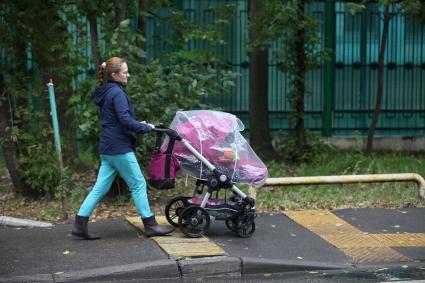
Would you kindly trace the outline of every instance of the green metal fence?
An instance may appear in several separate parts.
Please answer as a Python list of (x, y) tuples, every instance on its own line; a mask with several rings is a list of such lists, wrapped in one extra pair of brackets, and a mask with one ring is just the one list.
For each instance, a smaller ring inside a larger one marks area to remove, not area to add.
[[(378, 57), (382, 27), (382, 22), (379, 18), (380, 11), (376, 3), (368, 3), (366, 11), (355, 16), (347, 12), (344, 1), (316, 1), (305, 9), (317, 18), (320, 24), (320, 34), (324, 39), (328, 38), (325, 27), (335, 31), (335, 62), (308, 73), (308, 85), (312, 92), (305, 100), (305, 118), (306, 128), (319, 131), (328, 126), (331, 134), (335, 136), (353, 135), (357, 131), (365, 135), (369, 126), (376, 98)], [(385, 59), (385, 71), (384, 94), (381, 114), (376, 132), (377, 136), (425, 136), (425, 27), (405, 18), (397, 14), (390, 22), (388, 44)], [(248, 119), (249, 101), (249, 58), (247, 54), (248, 24), (248, 0), (177, 0), (176, 2), (188, 17), (201, 24), (211, 23), (216, 16), (210, 7), (215, 7), (228, 3), (235, 5), (235, 18), (226, 30), (225, 37), (226, 45), (215, 49), (216, 54), (231, 65), (233, 70), (241, 74), (233, 90), (218, 97), (210, 97), (208, 100), (224, 110), (237, 114), (245, 123), (249, 129)], [(287, 131), (292, 128), (288, 122), (290, 107), (287, 99), (288, 85), (287, 76), (278, 69), (276, 62), (269, 55), (269, 106), (270, 128), (275, 132), (279, 130)], [(171, 38), (169, 25), (167, 21), (159, 23), (153, 18), (149, 18), (147, 26), (147, 45), (154, 48), (149, 48), (147, 54), (150, 59), (159, 57), (160, 52), (170, 52), (170, 47), (158, 40), (161, 36)], [(87, 20), (82, 17), (80, 21), (86, 25), (84, 38), (80, 38), (73, 32), (74, 43), (82, 42), (86, 44), (82, 51), (86, 57), (91, 57), (90, 35)], [(200, 42), (188, 42), (188, 48), (207, 48)], [(281, 47), (281, 43), (275, 42), (270, 49), (270, 53)], [(83, 72), (73, 82), (75, 87), (78, 81), (85, 78), (87, 74)], [(158, 12), (165, 17), (171, 12), (164, 9)], [(93, 63), (88, 62), (87, 70), (95, 70)], [(102, 40), (99, 44), (104, 51), (106, 45)], [(69, 24), (70, 32), (75, 31), (75, 26)], [(330, 79), (329, 73), (334, 73), (335, 79)], [(329, 116), (329, 123), (323, 118)], [(398, 10), (396, 6), (391, 11)], [(103, 33), (100, 25), (99, 32)], [(331, 101), (331, 105), (324, 102)]]
[[(320, 34), (325, 40), (325, 17), (335, 16), (331, 19), (335, 33), (335, 63), (331, 66), (336, 78), (328, 89), (334, 89), (333, 104), (328, 113), (324, 113), (325, 66), (308, 73), (308, 84), (313, 94), (307, 97), (305, 103), (306, 114), (305, 119), (306, 127), (313, 130), (322, 130), (324, 124), (323, 117), (329, 114), (332, 118), (331, 131), (334, 136), (352, 135), (356, 131), (366, 135), (375, 105), (378, 69), (378, 56), (383, 25), (379, 17), (382, 12), (376, 3), (368, 3), (365, 12), (352, 16), (347, 10), (344, 1), (331, 2), (333, 13), (325, 16), (326, 1), (318, 1), (313, 4), (306, 6), (306, 10), (317, 18), (320, 24)], [(389, 25), (389, 35), (385, 61), (384, 95), (381, 113), (376, 132), (376, 136), (425, 136), (425, 27), (396, 14)], [(181, 5), (184, 13), (199, 23), (206, 24), (212, 21), (215, 16), (210, 7), (231, 3), (236, 5), (236, 18), (225, 33), (226, 45), (215, 50), (217, 55), (233, 66), (233, 71), (241, 73), (233, 92), (210, 98), (209, 101), (239, 116), (247, 123), (249, 104), (249, 59), (247, 55), (248, 13), (247, 1), (201, 0), (182, 0)], [(270, 126), (273, 131), (291, 129), (288, 120), (290, 109), (287, 99), (288, 84), (286, 75), (279, 70), (276, 64), (270, 55), (269, 70), (269, 108)], [(166, 35), (170, 30), (165, 26), (157, 27), (152, 19), (148, 25), (149, 44), (155, 45), (154, 36)], [(155, 50), (148, 54), (151, 58), (156, 57), (158, 52), (166, 51), (166, 46), (156, 46)], [(275, 42), (270, 49), (270, 54), (276, 49), (281, 47), (281, 43)], [(187, 48), (203, 48), (199, 44), (191, 42)], [(391, 12), (397, 11), (398, 7), (393, 5)]]

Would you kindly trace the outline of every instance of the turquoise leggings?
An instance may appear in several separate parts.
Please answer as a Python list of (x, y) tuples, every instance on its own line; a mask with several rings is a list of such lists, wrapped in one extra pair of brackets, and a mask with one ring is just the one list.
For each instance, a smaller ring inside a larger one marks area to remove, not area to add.
[(88, 217), (91, 215), (96, 206), (107, 193), (108, 192), (115, 177), (118, 172), (125, 181), (130, 189), (133, 198), (139, 215), (143, 218), (147, 218), (153, 215), (150, 209), (147, 193), (146, 182), (136, 158), (134, 152), (130, 152), (125, 154), (115, 155), (100, 155), (101, 159), (101, 164), (96, 183), (91, 191), (85, 199), (79, 210), (78, 215)]

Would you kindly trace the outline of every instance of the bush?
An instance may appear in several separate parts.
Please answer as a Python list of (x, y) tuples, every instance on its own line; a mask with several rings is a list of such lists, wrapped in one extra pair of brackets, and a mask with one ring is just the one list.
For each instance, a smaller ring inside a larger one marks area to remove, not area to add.
[[(328, 154), (330, 152), (336, 152), (337, 148), (332, 145), (324, 142), (323, 138), (317, 133), (307, 130), (306, 131), (306, 150), (301, 158), (301, 162), (309, 163), (316, 159), (320, 159), (324, 155)], [(281, 133), (279, 133), (275, 141), (275, 147), (278, 152), (287, 160), (292, 161), (296, 158), (294, 154), (297, 144), (296, 145), (297, 140), (294, 132), (292, 132), (285, 136)]]

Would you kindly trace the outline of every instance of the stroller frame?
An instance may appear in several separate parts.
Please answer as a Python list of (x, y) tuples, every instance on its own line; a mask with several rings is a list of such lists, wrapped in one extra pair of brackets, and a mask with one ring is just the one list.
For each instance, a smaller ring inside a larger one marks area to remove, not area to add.
[[(228, 189), (234, 194), (233, 201), (233, 206), (224, 207), (235, 212), (232, 216), (225, 219), (220, 219), (226, 221), (226, 226), (232, 231), (236, 232), (237, 235), (244, 238), (250, 237), (255, 232), (255, 224), (254, 220), (256, 216), (255, 209), (255, 200), (248, 196), (237, 187), (233, 183), (228, 175), (219, 171), (214, 165), (197, 151), (188, 141), (184, 139), (174, 130), (163, 127), (158, 128), (154, 128), (153, 131), (165, 134), (171, 139), (179, 141), (203, 164), (212, 172), (211, 176), (206, 180), (197, 179), (196, 186), (193, 191), (192, 197), (176, 197), (169, 201), (165, 210), (168, 221), (174, 226), (178, 226), (186, 236), (194, 238), (203, 236), (208, 231), (211, 219), (215, 220), (215, 217), (211, 215), (207, 211), (217, 210), (215, 206), (209, 203), (213, 192), (222, 189)], [(190, 202), (198, 193), (202, 193), (203, 189), (199, 190), (199, 185), (207, 185), (208, 189), (204, 195), (200, 204)], [(178, 218), (178, 223), (174, 222), (170, 214), (170, 209), (175, 210), (175, 214)], [(181, 204), (176, 208), (172, 208), (175, 203)], [(189, 232), (190, 227), (199, 227)], [(225, 199), (223, 204), (227, 205), (227, 199)]]

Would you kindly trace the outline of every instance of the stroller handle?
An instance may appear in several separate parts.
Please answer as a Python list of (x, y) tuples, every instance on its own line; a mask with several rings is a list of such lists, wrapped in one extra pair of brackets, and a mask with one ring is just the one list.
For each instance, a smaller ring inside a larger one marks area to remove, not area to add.
[(173, 129), (167, 128), (163, 126), (159, 126), (151, 129), (153, 130), (151, 131), (159, 133), (163, 133), (167, 135), (172, 139), (174, 139), (179, 141), (183, 140), (182, 139), (178, 133), (174, 130)]

